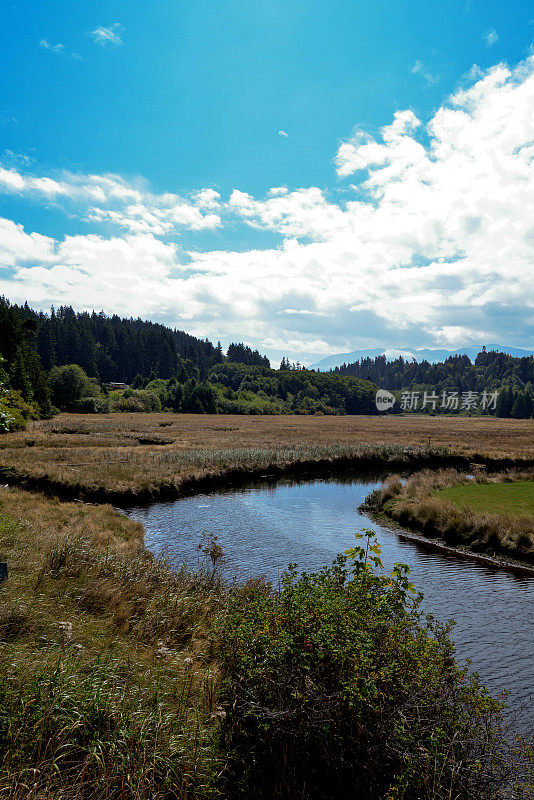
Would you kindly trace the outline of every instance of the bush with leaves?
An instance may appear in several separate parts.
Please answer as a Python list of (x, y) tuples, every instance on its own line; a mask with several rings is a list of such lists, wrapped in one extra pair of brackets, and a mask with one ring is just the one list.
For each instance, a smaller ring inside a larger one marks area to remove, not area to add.
[(123, 412), (142, 412), (149, 413), (161, 411), (161, 402), (157, 393), (153, 391), (149, 391), (145, 389), (127, 389), (120, 395), (116, 399), (113, 403), (113, 410)]
[(14, 420), (13, 414), (7, 409), (6, 401), (8, 392), (0, 383), (0, 433), (7, 433), (12, 429)]
[(72, 410), (78, 413), (91, 414), (107, 414), (110, 410), (110, 403), (109, 398), (103, 396), (97, 397), (83, 397), (73, 403)]
[(25, 401), (19, 391), (4, 388), (0, 383), (0, 433), (25, 429), (29, 419), (38, 419), (40, 414), (35, 406)]
[(427, 800), (498, 798), (504, 785), (508, 785), (516, 767), (504, 741), (500, 702), (492, 699), (474, 676), (455, 662), (449, 627), (419, 614), (420, 597), (408, 581), (409, 568), (398, 563), (390, 575), (381, 575), (380, 549), (371, 530), (363, 532), (364, 541), (319, 572), (299, 575), (294, 565), (283, 575), (277, 592), (257, 581), (236, 591), (223, 624), (222, 641), (223, 690), (227, 713), (222, 732), (224, 746), (233, 754), (228, 771), (229, 795), (260, 798), (357, 798), (361, 800)]

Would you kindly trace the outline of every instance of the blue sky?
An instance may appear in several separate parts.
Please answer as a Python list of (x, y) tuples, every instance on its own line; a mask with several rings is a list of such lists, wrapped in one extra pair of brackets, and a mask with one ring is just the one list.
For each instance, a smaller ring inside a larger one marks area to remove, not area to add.
[[(251, 2), (99, 1), (7, 2), (0, 9), (2, 68), (0, 78), (0, 206), (0, 290), (13, 299), (46, 308), (52, 303), (150, 317), (226, 343), (239, 338), (276, 357), (284, 353), (307, 363), (326, 353), (368, 346), (454, 346), (489, 340), (529, 347), (534, 344), (531, 282), (533, 235), (527, 215), (533, 175), (529, 143), (534, 140), (531, 45), (534, 38), (534, 10), (528, 2), (353, 2), (333, 0)], [(523, 214), (511, 242), (509, 219)]]

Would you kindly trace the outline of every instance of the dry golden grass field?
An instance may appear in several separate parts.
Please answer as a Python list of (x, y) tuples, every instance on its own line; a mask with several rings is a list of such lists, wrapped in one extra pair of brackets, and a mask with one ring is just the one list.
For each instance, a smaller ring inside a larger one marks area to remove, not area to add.
[(62, 414), (50, 420), (32, 423), (28, 431), (3, 436), (0, 440), (0, 465), (9, 482), (9, 469), (21, 475), (80, 489), (99, 490), (120, 494), (126, 492), (151, 492), (179, 487), (183, 480), (220, 475), (233, 469), (255, 471), (273, 467), (283, 468), (299, 462), (319, 462), (351, 458), (392, 460), (402, 455), (407, 447), (429, 459), (442, 448), (473, 460), (488, 458), (534, 459), (534, 421), (486, 418), (409, 416), (320, 416), (231, 416), (144, 414), (77, 415)]

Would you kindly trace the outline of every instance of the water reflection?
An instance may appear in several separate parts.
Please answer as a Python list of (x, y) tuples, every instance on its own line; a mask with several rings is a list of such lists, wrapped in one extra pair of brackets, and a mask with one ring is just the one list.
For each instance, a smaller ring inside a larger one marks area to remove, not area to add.
[(227, 575), (241, 579), (262, 574), (275, 581), (291, 561), (305, 569), (313, 570), (331, 562), (335, 555), (353, 545), (355, 531), (366, 527), (377, 531), (386, 570), (399, 560), (411, 566), (411, 578), (418, 589), (424, 592), (424, 609), (442, 620), (456, 619), (453, 635), (459, 659), (469, 659), (493, 693), (508, 689), (510, 709), (521, 712), (520, 728), (534, 732), (532, 700), (534, 689), (534, 579), (432, 550), (428, 545), (407, 540), (359, 513), (357, 509), (368, 493), (379, 486), (384, 475), (358, 474), (315, 480), (279, 480), (267, 474), (261, 483), (188, 497), (181, 500), (128, 509), (126, 513), (145, 524), (147, 547), (154, 553), (163, 553), (176, 565), (196, 562), (199, 542), (203, 534), (215, 534), (228, 554)]

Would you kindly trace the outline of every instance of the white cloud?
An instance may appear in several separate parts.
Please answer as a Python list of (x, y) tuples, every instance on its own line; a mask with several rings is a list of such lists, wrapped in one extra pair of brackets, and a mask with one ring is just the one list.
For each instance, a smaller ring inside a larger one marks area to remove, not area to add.
[(483, 38), (487, 46), (491, 47), (497, 43), (499, 39), (499, 37), (495, 29), (493, 28), (484, 34)]
[(12, 192), (19, 192), (24, 190), (24, 180), (20, 174), (16, 170), (3, 168), (0, 164), (0, 190)]
[(289, 237), (314, 237), (319, 240), (329, 237), (337, 230), (345, 229), (347, 220), (343, 211), (337, 204), (329, 203), (320, 189), (315, 187), (289, 192), (283, 189), (279, 189), (265, 201), (257, 201), (246, 193), (236, 190), (230, 195), (228, 208), (255, 227), (265, 227)]
[(136, 233), (153, 233), (157, 235), (171, 234), (182, 228), (197, 230), (216, 228), (220, 223), (220, 217), (216, 212), (219, 208), (220, 194), (212, 189), (203, 189), (186, 199), (172, 193), (156, 194), (148, 189), (143, 181), (129, 182), (116, 175), (87, 175), (64, 172), (55, 178), (25, 174), (14, 169), (7, 169), (0, 164), (0, 191), (25, 195), (38, 200), (43, 198), (57, 204), (67, 204), (71, 214), (78, 210), (81, 217), (92, 222), (108, 222)]
[(39, 44), (42, 48), (50, 51), (56, 54), (62, 54), (65, 49), (64, 44), (60, 43), (53, 45), (46, 39), (42, 39)]
[(109, 209), (95, 208), (87, 215), (87, 219), (91, 221), (110, 222), (135, 233), (151, 233), (161, 236), (172, 233), (178, 229), (185, 228), (196, 231), (218, 227), (221, 221), (217, 214), (203, 214), (199, 208), (187, 203), (177, 202), (168, 207), (160, 208), (155, 207), (149, 208), (142, 204), (128, 206), (122, 211), (116, 211)]
[(15, 267), (20, 264), (33, 261), (48, 262), (54, 257), (54, 240), (36, 233), (27, 234), (21, 225), (16, 224), (10, 220), (0, 218), (0, 267)]
[[(379, 345), (402, 347), (467, 344), (483, 340), (528, 346), (534, 345), (534, 56), (513, 70), (502, 64), (482, 73), (479, 69), (425, 121), (409, 109), (400, 111), (374, 136), (360, 129), (340, 145), (335, 159), (339, 176), (354, 181), (337, 198), (321, 187), (274, 187), (261, 199), (237, 188), (226, 201), (213, 189), (203, 189), (184, 199), (171, 193), (154, 194), (141, 179), (128, 181), (116, 175), (30, 175), (11, 169), (0, 170), (1, 189), (80, 210), (96, 229), (104, 221), (114, 231), (52, 240), (4, 220), (0, 229), (0, 264), (9, 269), (0, 289), (15, 300), (46, 306), (53, 302), (158, 318), (216, 340), (240, 339), (305, 360), (321, 353)], [(200, 231), (240, 224), (279, 236), (278, 246), (242, 251), (197, 249), (186, 253), (169, 238), (182, 228)]]
[(2, 159), (6, 165), (11, 163), (11, 166), (20, 165), (26, 166), (30, 164), (33, 160), (31, 156), (27, 153), (23, 152), (16, 152), (9, 149), (5, 149), (2, 155)]
[(420, 75), (425, 81), (427, 85), (432, 85), (438, 83), (440, 79), (440, 76), (432, 73), (418, 58), (410, 68), (410, 72), (413, 74)]
[[(395, 111), (393, 123), (381, 129), (382, 143), (378, 143), (374, 138), (367, 134), (357, 130), (351, 140), (342, 144), (338, 151), (336, 159), (339, 175), (346, 176), (358, 170), (363, 170), (372, 166), (396, 164), (396, 168), (416, 161), (424, 155), (424, 149), (410, 136), (421, 124), (419, 120), (411, 110)], [(387, 177), (392, 178), (391, 171)]]
[(46, 39), (42, 38), (39, 43), (40, 47), (48, 51), (57, 55), (63, 55), (73, 60), (83, 60), (79, 53), (75, 52), (68, 52), (65, 47), (62, 43), (52, 44)]
[(288, 134), (287, 132), (283, 130), (279, 130), (278, 133), (279, 136), (283, 137), (288, 138)]
[(119, 46), (123, 44), (122, 35), (124, 31), (124, 28), (120, 23), (116, 22), (107, 27), (101, 26), (90, 32), (89, 35), (96, 44), (104, 47), (115, 46)]
[(192, 197), (198, 208), (205, 209), (216, 209), (220, 207), (220, 193), (211, 188), (207, 188), (195, 193)]

